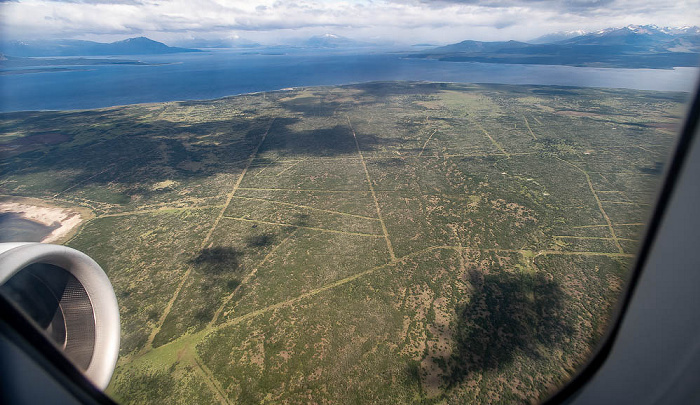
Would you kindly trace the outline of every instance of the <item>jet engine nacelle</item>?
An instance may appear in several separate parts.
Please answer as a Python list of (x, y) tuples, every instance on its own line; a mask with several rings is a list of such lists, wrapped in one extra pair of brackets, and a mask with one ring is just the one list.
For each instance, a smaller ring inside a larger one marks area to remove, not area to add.
[(26, 315), (88, 379), (101, 389), (105, 389), (110, 381), (117, 360), (120, 340), (120, 328), (119, 307), (110, 281), (99, 265), (88, 256), (74, 249), (58, 245), (35, 243), (0, 243), (0, 292)]

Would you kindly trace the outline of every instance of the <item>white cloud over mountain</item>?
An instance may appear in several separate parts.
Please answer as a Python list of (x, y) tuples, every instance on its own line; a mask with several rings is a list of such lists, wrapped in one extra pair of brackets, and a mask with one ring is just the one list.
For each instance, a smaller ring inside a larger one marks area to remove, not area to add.
[(486, 40), (527, 39), (552, 32), (582, 29), (590, 31), (611, 26), (623, 26), (629, 24), (696, 25), (699, 19), (696, 1), (661, 0), (568, 0), (562, 1), (540, 0), (488, 0), (484, 1), (466, 0), (360, 0), (352, 1), (308, 0), (289, 1), (261, 0), (232, 1), (218, 0), (73, 0), (63, 1), (41, 0), (0, 1), (0, 18), (3, 38), (26, 39), (54, 37), (114, 40), (139, 35), (165, 41), (191, 37), (225, 38), (237, 35), (266, 43), (282, 43), (330, 32), (360, 40), (380, 41), (449, 43), (467, 38)]

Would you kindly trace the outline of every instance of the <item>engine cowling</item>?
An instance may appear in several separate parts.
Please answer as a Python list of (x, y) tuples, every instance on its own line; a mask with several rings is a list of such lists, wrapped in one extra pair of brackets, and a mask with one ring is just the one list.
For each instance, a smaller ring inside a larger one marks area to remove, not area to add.
[(79, 251), (65, 246), (37, 243), (0, 243), (0, 293), (10, 300), (43, 333), (54, 343), (60, 351), (100, 389), (105, 389), (110, 381), (118, 356), (120, 340), (120, 323), (118, 303), (111, 284), (106, 274), (94, 260)]

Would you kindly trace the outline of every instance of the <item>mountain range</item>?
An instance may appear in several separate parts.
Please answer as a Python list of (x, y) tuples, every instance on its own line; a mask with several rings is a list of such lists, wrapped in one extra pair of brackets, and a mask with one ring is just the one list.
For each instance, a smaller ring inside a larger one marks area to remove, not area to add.
[[(632, 25), (620, 28), (610, 28), (594, 32), (572, 31), (549, 34), (527, 42), (513, 41), (502, 41), (490, 42), (467, 40), (458, 43), (410, 52), (407, 56), (413, 58), (425, 58), (446, 61), (497, 63), (637, 68), (669, 68), (685, 66), (697, 67), (700, 63), (700, 28), (695, 26), (675, 28), (646, 25)], [(193, 48), (257, 48), (274, 49), (242, 38), (217, 40), (193, 39), (183, 40), (178, 43), (189, 47), (172, 47), (145, 37), (139, 37), (108, 43), (78, 40), (22, 41), (0, 41), (0, 54), (12, 57), (47, 57), (163, 54), (201, 51)], [(324, 50), (329, 49), (347, 49), (367, 47), (372, 44), (333, 34), (325, 34), (311, 37), (299, 43), (300, 48)]]
[[(180, 40), (175, 43), (182, 47), (172, 47), (145, 37), (136, 37), (110, 43), (78, 40), (8, 41), (0, 41), (0, 54), (16, 57), (47, 57), (80, 56), (133, 55), (180, 53), (181, 52), (198, 52), (202, 50), (197, 48), (256, 48), (277, 49), (281, 46), (264, 46), (256, 42), (241, 38), (217, 39), (190, 38)], [(298, 43), (292, 48), (329, 49), (358, 48), (372, 46), (372, 44), (329, 33), (311, 37)], [(283, 50), (290, 46), (282, 46)]]
[(542, 37), (530, 43), (515, 41), (485, 42), (468, 40), (412, 54), (409, 57), (437, 59), (444, 61), (531, 64), (638, 68), (668, 68), (684, 66), (698, 66), (700, 61), (700, 27), (663, 28), (652, 25), (631, 25), (623, 28), (611, 28), (595, 32), (572, 36), (561, 39), (561, 35), (552, 35), (553, 42), (541, 43)]
[(103, 43), (91, 41), (77, 40), (27, 41), (18, 41), (0, 42), (0, 53), (13, 56), (22, 57), (74, 56), (132, 55), (153, 54), (163, 54), (185, 52), (200, 52), (195, 49), (172, 47), (145, 37), (136, 37), (110, 43)]

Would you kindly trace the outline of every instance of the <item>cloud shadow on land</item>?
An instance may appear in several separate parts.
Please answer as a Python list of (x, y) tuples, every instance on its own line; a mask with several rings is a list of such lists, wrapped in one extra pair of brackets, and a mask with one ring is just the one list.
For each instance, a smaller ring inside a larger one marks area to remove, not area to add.
[(260, 248), (272, 245), (275, 239), (275, 235), (268, 233), (262, 233), (264, 234), (253, 235), (246, 237), (245, 240), (246, 246), (250, 248)]
[[(5, 115), (7, 131), (22, 127), (28, 135), (0, 142), (0, 151), (5, 159), (0, 165), (0, 175), (13, 175), (46, 174), (54, 172), (81, 173), (68, 182), (76, 185), (70, 192), (75, 192), (94, 185), (117, 184), (121, 200), (107, 202), (121, 204), (126, 203), (134, 196), (147, 199), (170, 190), (153, 189), (152, 185), (161, 181), (189, 182), (223, 173), (239, 173), (246, 165), (249, 158), (267, 131), (268, 136), (260, 147), (255, 164), (276, 164), (263, 155), (267, 152), (283, 156), (310, 157), (356, 156), (357, 150), (351, 131), (344, 119), (330, 126), (306, 128), (304, 120), (299, 117), (278, 117), (273, 120), (268, 116), (192, 122), (181, 122), (150, 118), (146, 112), (133, 107), (116, 110), (99, 111), (12, 113)], [(402, 139), (390, 139), (357, 133), (363, 151), (372, 151), (381, 146), (400, 143)], [(58, 185), (50, 192), (59, 192), (68, 186)], [(58, 125), (63, 130), (59, 133), (54, 130)]]
[(237, 271), (241, 265), (240, 260), (244, 253), (236, 248), (218, 246), (214, 247), (201, 249), (195, 257), (189, 261), (190, 263), (196, 266), (202, 273), (215, 275), (223, 273), (226, 269), (230, 270)]
[(494, 369), (500, 369), (516, 361), (518, 356), (525, 356), (536, 359), (544, 355), (541, 351), (541, 347), (551, 348), (561, 347), (573, 331), (572, 324), (564, 317), (565, 294), (557, 282), (540, 273), (510, 272), (500, 272), (493, 274), (484, 274), (479, 271), (473, 270), (470, 275), (474, 292), (469, 302), (457, 310), (457, 323), (455, 334), (456, 349), (450, 361), (451, 366), (446, 378), (446, 384), (450, 387), (460, 384), (471, 372), (482, 372)]
[[(269, 125), (270, 117), (237, 118), (197, 122), (179, 122), (150, 118), (136, 106), (117, 110), (78, 111), (74, 112), (35, 112), (31, 114), (9, 113), (2, 117), (13, 124), (7, 126), (7, 131), (22, 127), (28, 135), (0, 142), (0, 151), (5, 159), (0, 168), (2, 174), (26, 174), (53, 171), (79, 171), (83, 175), (79, 188), (93, 184), (117, 183), (134, 187), (142, 183), (156, 182), (168, 179), (182, 180), (208, 177), (221, 172), (234, 172), (242, 169)], [(276, 124), (284, 126), (294, 124), (295, 119), (278, 119)], [(62, 129), (60, 133), (54, 133), (57, 127)]]

